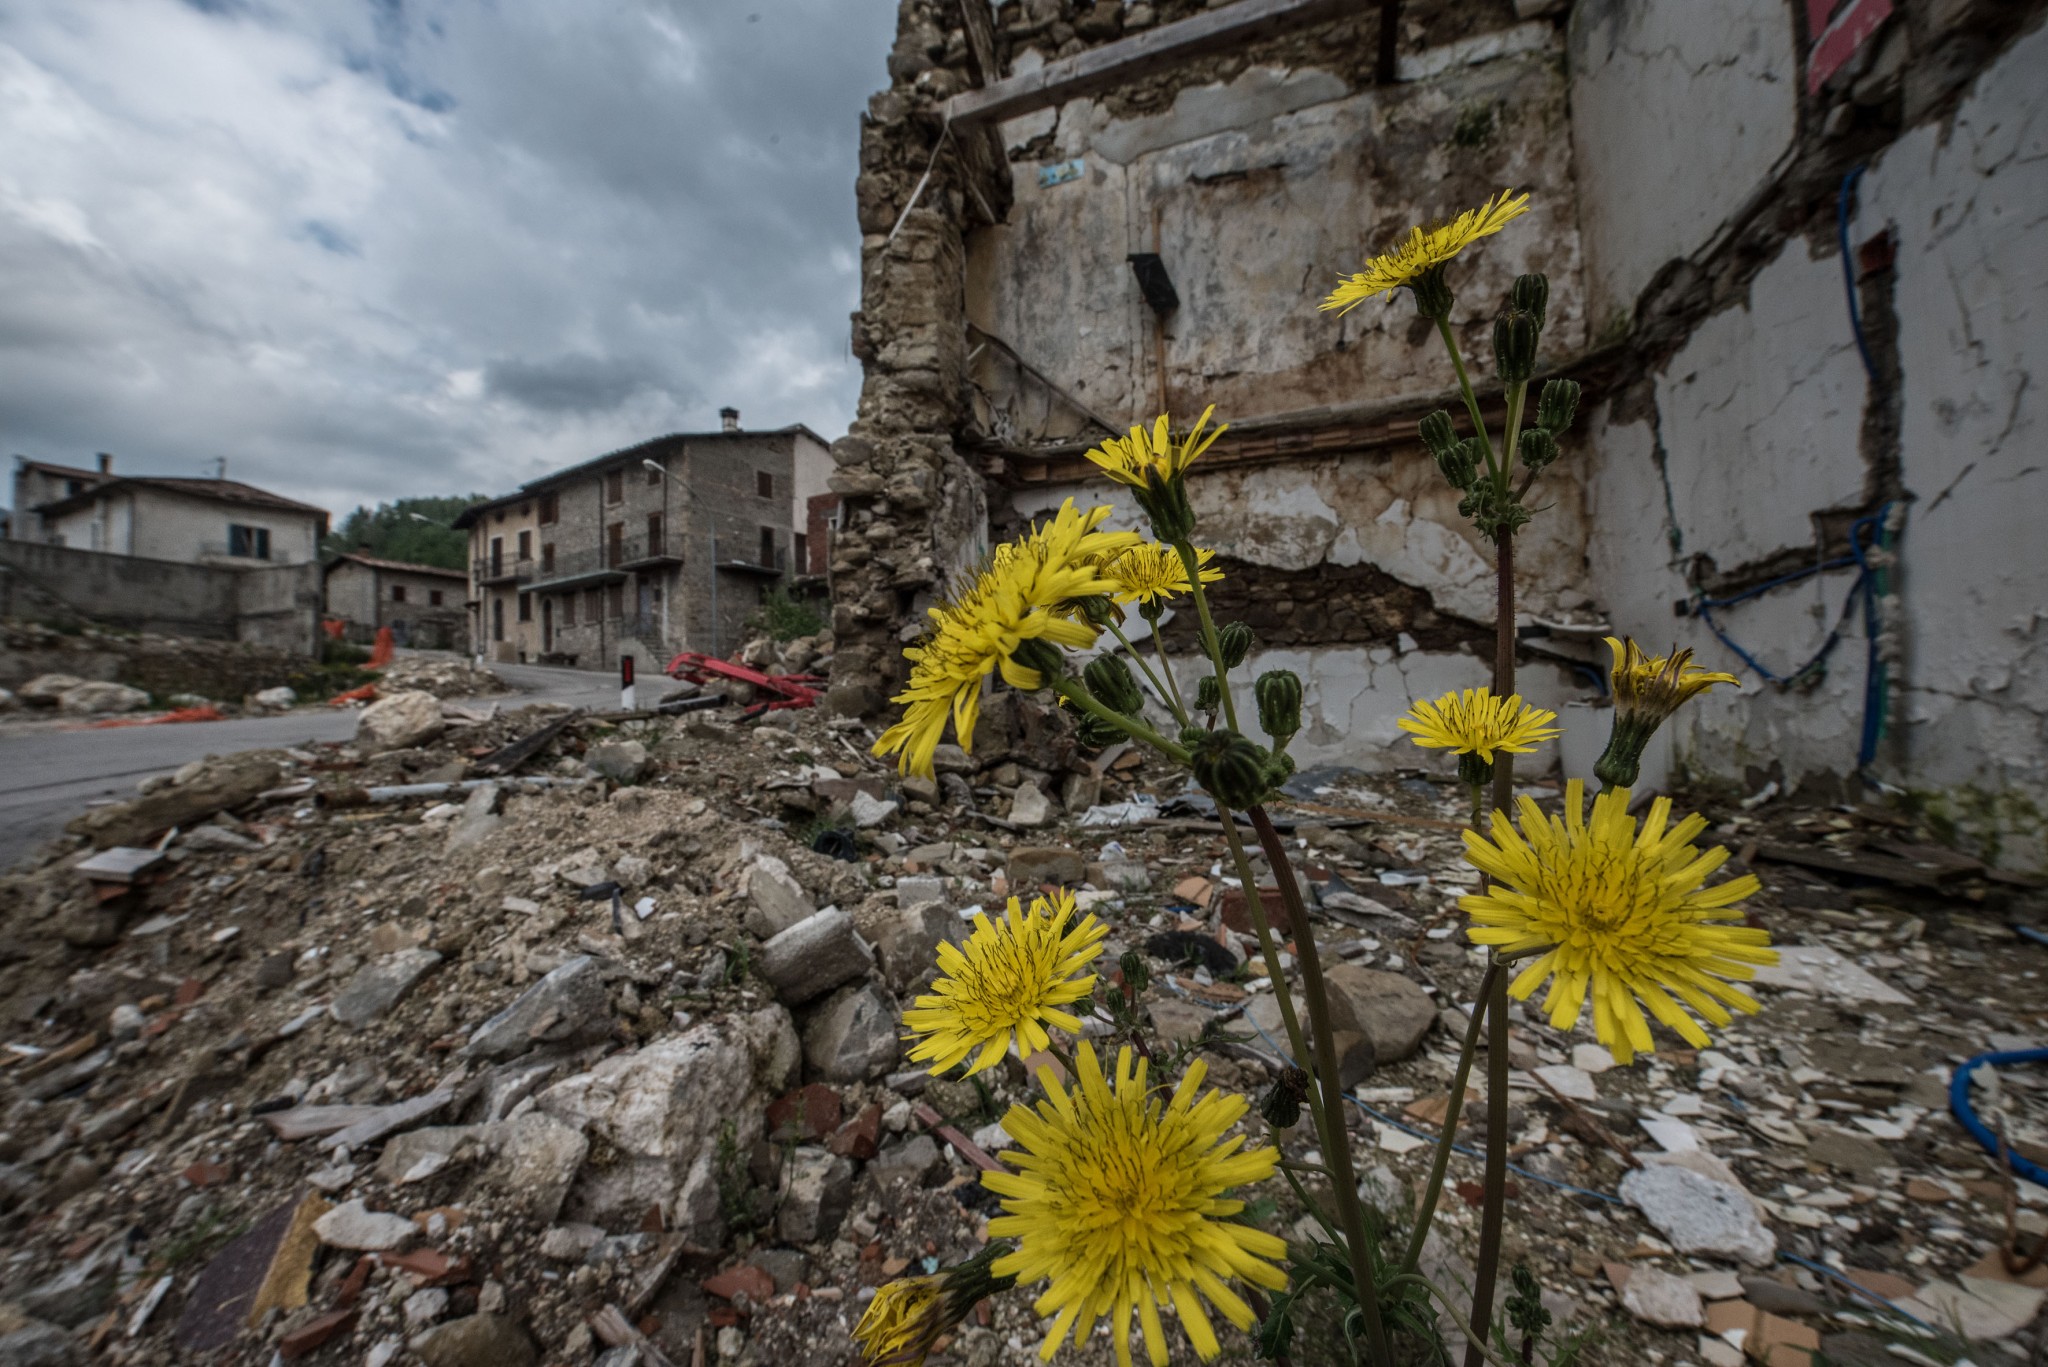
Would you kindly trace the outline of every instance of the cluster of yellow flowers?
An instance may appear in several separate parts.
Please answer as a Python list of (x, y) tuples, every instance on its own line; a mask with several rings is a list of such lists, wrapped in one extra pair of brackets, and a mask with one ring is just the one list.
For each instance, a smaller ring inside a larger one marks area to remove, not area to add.
[[(1248, 1110), (1243, 1098), (1204, 1090), (1204, 1064), (1191, 1062), (1170, 1094), (1150, 1083), (1149, 1063), (1120, 1050), (1109, 1072), (1085, 1040), (1072, 1053), (1070, 1082), (1044, 1058), (1059, 1049), (1051, 1030), (1082, 1036), (1076, 1005), (1090, 1001), (1107, 929), (1063, 890), (980, 917), (963, 946), (941, 945), (937, 982), (903, 1015), (914, 1058), (935, 1073), (991, 1069), (1010, 1053), (1039, 1062), (1043, 1101), (1007, 1112), (1009, 1170), (982, 1175), (1004, 1210), (988, 1230), (1015, 1247), (989, 1249), (977, 1280), (907, 1277), (880, 1289), (855, 1332), (870, 1367), (916, 1367), (996, 1278), (1044, 1285), (1033, 1308), (1050, 1319), (1041, 1358), (1107, 1319), (1119, 1365), (1129, 1367), (1134, 1318), (1154, 1367), (1168, 1362), (1161, 1310), (1169, 1307), (1205, 1362), (1221, 1351), (1208, 1311), (1243, 1329), (1257, 1317), (1234, 1283), (1280, 1290), (1285, 1243), (1237, 1219), (1245, 1204), (1228, 1193), (1272, 1175), (1279, 1155), (1231, 1134)], [(1582, 783), (1570, 781), (1559, 816), (1527, 798), (1464, 835), (1468, 860), (1491, 882), (1462, 900), (1472, 942), (1525, 964), (1507, 990), (1524, 1000), (1548, 984), (1542, 1007), (1555, 1029), (1573, 1029), (1590, 1003), (1596, 1036), (1623, 1064), (1652, 1047), (1651, 1016), (1696, 1046), (1756, 1001), (1733, 984), (1776, 959), (1765, 932), (1744, 925), (1740, 904), (1759, 889), (1753, 875), (1708, 885), (1728, 853), (1693, 845), (1706, 823), (1659, 798), (1640, 822), (1628, 810), (1642, 744), (1683, 702), (1732, 677), (1610, 637), (1615, 724), (1589, 818)], [(991, 555), (985, 567), (930, 613), (932, 628), (911, 650), (903, 716), (874, 747), (924, 776), (950, 719), (961, 746), (971, 748), (980, 692), (993, 672), (1022, 690), (1045, 685), (1043, 648), (1086, 649), (1127, 604), (1153, 615), (1165, 601), (1223, 578), (1211, 551), (1194, 549), (1183, 475), (1226, 428), (1208, 426), (1213, 409), (1179, 435), (1164, 416), (1088, 453), (1109, 478), (1134, 489), (1158, 540), (1102, 528), (1111, 509), (1072, 503)], [(1417, 702), (1398, 723), (1417, 746), (1455, 753), (1473, 790), (1497, 755), (1527, 754), (1561, 734), (1555, 713), (1480, 686)], [(1411, 236), (1340, 284), (1321, 307), (1339, 311), (1405, 286), (1425, 308), (1449, 258), (1528, 211), (1529, 196), (1504, 191), (1482, 207)]]

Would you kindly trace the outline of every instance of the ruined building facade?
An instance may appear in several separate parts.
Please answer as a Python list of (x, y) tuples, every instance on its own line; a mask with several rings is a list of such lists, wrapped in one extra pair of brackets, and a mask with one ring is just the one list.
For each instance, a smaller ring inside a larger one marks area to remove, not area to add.
[[(2048, 173), (2039, 74), (2048, 64), (2041, 0), (1407, 0), (1403, 3), (903, 0), (888, 85), (866, 111), (858, 191), (864, 286), (852, 342), (867, 371), (857, 420), (833, 450), (844, 523), (833, 556), (836, 706), (878, 712), (926, 607), (988, 544), (1071, 497), (1127, 505), (1081, 459), (1090, 443), (1164, 410), (1186, 423), (1212, 402), (1232, 431), (1197, 465), (1190, 492), (1230, 577), (1218, 596), (1262, 637), (1254, 668), (1293, 667), (1309, 685), (1301, 758), (1374, 767), (1413, 762), (1392, 722), (1412, 698), (1488, 680), (1492, 647), (1490, 559), (1414, 438), (1415, 419), (1449, 399), (1449, 363), (1403, 296), (1334, 318), (1314, 308), (1330, 285), (1404, 230), (1512, 187), (1533, 192), (1532, 213), (1455, 264), (1455, 330), (1482, 374), (1490, 367), (1490, 322), (1513, 275), (1543, 270), (1553, 281), (1543, 369), (1585, 383), (1580, 422), (1522, 544), (1521, 679), (1597, 752), (1606, 632), (1687, 647), (1744, 677), (1684, 716), (1673, 758), (1757, 788), (1889, 786), (1947, 814), (2007, 864), (2039, 865), (2048, 788), (2048, 560), (2035, 549), (2048, 332)], [(1586, 768), (1567, 735), (1566, 771)]]

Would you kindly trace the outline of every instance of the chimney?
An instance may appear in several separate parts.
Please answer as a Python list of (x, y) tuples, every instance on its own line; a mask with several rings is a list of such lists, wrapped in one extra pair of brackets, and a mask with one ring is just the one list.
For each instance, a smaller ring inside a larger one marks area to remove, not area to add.
[(740, 414), (738, 409), (731, 407), (724, 407), (719, 410), (723, 431), (730, 433), (740, 431)]
[(101, 452), (97, 454), (98, 472), (104, 476), (110, 476), (111, 472), (113, 457), (111, 453)]

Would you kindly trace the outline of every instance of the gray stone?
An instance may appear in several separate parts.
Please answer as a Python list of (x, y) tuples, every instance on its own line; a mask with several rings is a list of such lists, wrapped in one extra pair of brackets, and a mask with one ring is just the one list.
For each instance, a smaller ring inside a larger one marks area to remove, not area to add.
[(787, 1009), (778, 1004), (771, 1004), (730, 1022), (745, 1043), (754, 1064), (754, 1084), (757, 1091), (769, 1096), (779, 1096), (797, 1083), (801, 1062), (801, 1045), (792, 1017)]
[(1051, 800), (1033, 782), (1019, 785), (1014, 795), (1008, 819), (1014, 824), (1026, 828), (1037, 828), (1045, 825), (1052, 819), (1053, 811)]
[(441, 1288), (424, 1288), (410, 1295), (403, 1303), (403, 1315), (408, 1328), (416, 1328), (431, 1324), (441, 1319), (446, 1312), (450, 1299), (449, 1291)]
[(1899, 1167), (1899, 1157), (1874, 1140), (1857, 1134), (1829, 1128), (1817, 1130), (1812, 1136), (1805, 1157), (1862, 1180), (1870, 1181), (1881, 1169)]
[[(950, 906), (952, 901), (945, 878), (932, 876), (903, 876), (896, 880), (895, 890), (897, 907), (908, 909), (928, 902)], [(915, 858), (917, 852), (913, 851), (906, 858)], [(951, 849), (942, 846), (932, 848)]]
[(1823, 1299), (1799, 1287), (1787, 1284), (1768, 1276), (1753, 1275), (1744, 1277), (1740, 1281), (1745, 1299), (1760, 1309), (1770, 1313), (1789, 1316), (1825, 1316), (1832, 1309)]
[(847, 803), (847, 816), (858, 829), (871, 829), (881, 825), (895, 815), (900, 805), (893, 800), (884, 800), (875, 798), (863, 790), (855, 790)]
[(608, 741), (591, 747), (585, 755), (584, 763), (593, 774), (623, 785), (635, 784), (646, 774), (650, 761), (646, 747), (639, 741)]
[(519, 1103), (532, 1094), (555, 1072), (563, 1066), (562, 1060), (555, 1058), (535, 1058), (498, 1066), (483, 1075), (476, 1101), (476, 1118), (487, 1124), (504, 1120)]
[(1177, 1046), (1198, 1040), (1216, 1016), (1216, 1012), (1175, 998), (1164, 998), (1150, 1003), (1149, 1008), (1154, 1029), (1162, 1042)]
[(883, 1188), (898, 1184), (922, 1187), (945, 1173), (947, 1166), (935, 1142), (929, 1136), (920, 1134), (901, 1143), (882, 1150), (867, 1164), (867, 1173)]
[(1151, 888), (1150, 872), (1141, 860), (1104, 860), (1099, 867), (1090, 870), (1091, 879), (1100, 889), (1122, 892), (1144, 892)]
[(581, 1262), (598, 1243), (605, 1238), (605, 1231), (594, 1225), (579, 1223), (552, 1225), (543, 1235), (538, 1249), (543, 1256), (559, 1262)]
[(484, 1138), (482, 1126), (437, 1126), (413, 1130), (393, 1137), (385, 1143), (374, 1171), (379, 1179), (393, 1186), (424, 1179), (453, 1161), (467, 1143)]
[(498, 813), (502, 791), (496, 782), (487, 782), (472, 790), (465, 800), (462, 812), (451, 825), (446, 840), (445, 848), (452, 852), (478, 843), (502, 826), (503, 819)]
[(797, 1249), (758, 1249), (749, 1259), (752, 1265), (768, 1273), (773, 1279), (778, 1293), (790, 1291), (799, 1283), (806, 1281), (810, 1272), (810, 1259)]
[(933, 761), (934, 771), (940, 774), (970, 775), (978, 771), (978, 763), (959, 745), (952, 743), (940, 743), (934, 750)]
[(409, 1218), (388, 1212), (374, 1212), (367, 1210), (362, 1200), (355, 1199), (328, 1211), (314, 1222), (314, 1233), (326, 1246), (360, 1252), (390, 1251), (403, 1248), (417, 1236), (418, 1228)]
[(1045, 884), (1067, 887), (1078, 887), (1086, 879), (1086, 865), (1079, 853), (1063, 847), (1019, 846), (1011, 852), (1006, 869), (1011, 895), (1025, 896)]
[(649, 882), (654, 874), (653, 862), (643, 856), (628, 853), (613, 862), (613, 877), (626, 889), (637, 889)]
[(1377, 1063), (1383, 1066), (1404, 1060), (1416, 1053), (1437, 1015), (1436, 1004), (1422, 988), (1403, 975), (1341, 963), (1326, 970), (1325, 977), (1329, 989), (1333, 1029), (1356, 1031), (1370, 1041)]
[(718, 1248), (723, 1246), (727, 1232), (727, 1223), (717, 1177), (716, 1154), (705, 1150), (694, 1160), (675, 1198), (674, 1207), (669, 1213), (671, 1228), (682, 1235), (687, 1242), (701, 1248)]
[(464, 1056), (500, 1060), (512, 1059), (541, 1043), (575, 1045), (593, 1043), (608, 1037), (613, 1029), (601, 964), (591, 956), (580, 956), (558, 966), (506, 1008), (479, 1026), (463, 1049)]
[(1769, 1265), (1775, 1257), (1778, 1240), (1761, 1222), (1747, 1194), (1686, 1168), (1654, 1163), (1626, 1174), (1618, 1187), (1621, 1198), (1641, 1211), (1678, 1252), (1732, 1258), (1757, 1266)]
[(742, 880), (742, 890), (751, 902), (744, 919), (748, 931), (764, 941), (814, 914), (817, 909), (810, 895), (781, 859), (761, 854), (746, 870)]
[(857, 932), (849, 915), (837, 908), (827, 908), (779, 933), (762, 945), (757, 961), (757, 972), (773, 986), (779, 998), (792, 1006), (808, 1002), (874, 967), (874, 955)]
[(0, 1367), (75, 1367), (85, 1361), (77, 1340), (58, 1326), (10, 1312), (0, 1312)]
[(517, 1322), (503, 1315), (481, 1313), (438, 1325), (413, 1338), (408, 1345), (427, 1367), (534, 1367), (539, 1358), (531, 1338)]
[(180, 847), (198, 851), (228, 853), (245, 853), (263, 848), (259, 841), (224, 827), (212, 825), (202, 825), (180, 834), (178, 841)]
[(535, 1109), (504, 1123), (497, 1165), (507, 1190), (540, 1221), (552, 1221), (560, 1210), (588, 1154), (589, 1142), (577, 1126)]
[(58, 700), (63, 712), (82, 715), (139, 711), (150, 706), (150, 695), (143, 690), (112, 682), (85, 682), (65, 691)]
[(67, 1265), (51, 1277), (15, 1297), (20, 1310), (28, 1316), (70, 1329), (104, 1313), (113, 1300), (120, 1262), (118, 1241), (109, 1241), (91, 1254)]
[(55, 707), (65, 693), (86, 683), (83, 678), (66, 674), (52, 673), (36, 676), (20, 686), (16, 695), (21, 701), (31, 706)]
[(446, 727), (439, 699), (425, 691), (403, 691), (388, 695), (369, 705), (358, 718), (354, 744), (371, 754), (417, 746), (438, 736)]
[(1699, 1291), (1687, 1280), (1646, 1265), (1638, 1265), (1631, 1270), (1620, 1296), (1623, 1307), (1638, 1320), (1668, 1328), (1698, 1328), (1704, 1324), (1704, 1309)]
[(867, 1081), (892, 1069), (901, 1057), (901, 1042), (897, 1033), (899, 1014), (896, 1004), (882, 988), (871, 982), (842, 988), (813, 1013), (803, 1031), (804, 1057), (811, 1070), (827, 1081), (846, 1083)]
[(414, 947), (386, 956), (359, 970), (335, 998), (329, 1009), (334, 1019), (351, 1030), (359, 1030), (385, 1015), (403, 999), (418, 981), (441, 962), (442, 956), (435, 951)]
[(804, 1147), (794, 1150), (787, 1167), (777, 1215), (777, 1233), (786, 1244), (805, 1244), (830, 1241), (835, 1235), (851, 1201), (854, 1165), (849, 1159), (833, 1155), (823, 1148)]
[(966, 937), (967, 927), (952, 911), (934, 901), (903, 908), (885, 922), (878, 932), (876, 951), (885, 978), (891, 989), (899, 993), (908, 991), (936, 966), (937, 947), (944, 942), (960, 943)]
[(294, 690), (287, 686), (277, 686), (259, 690), (252, 695), (250, 701), (256, 707), (263, 710), (278, 711), (289, 710), (297, 705), (297, 696)]

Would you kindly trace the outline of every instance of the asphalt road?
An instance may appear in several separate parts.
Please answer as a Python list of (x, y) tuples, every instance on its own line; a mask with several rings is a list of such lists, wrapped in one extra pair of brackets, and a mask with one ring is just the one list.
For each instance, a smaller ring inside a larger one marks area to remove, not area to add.
[[(95, 799), (131, 797), (144, 777), (172, 772), (194, 759), (251, 749), (285, 747), (311, 742), (346, 740), (354, 734), (357, 712), (304, 709), (280, 716), (230, 719), (218, 722), (94, 730), (31, 725), (20, 729), (0, 728), (0, 869), (5, 869), (60, 832), (65, 824)], [(536, 666), (496, 665), (492, 668), (518, 693), (495, 697), (502, 707), (546, 701), (600, 710), (618, 707), (620, 696), (616, 681), (608, 674)]]

